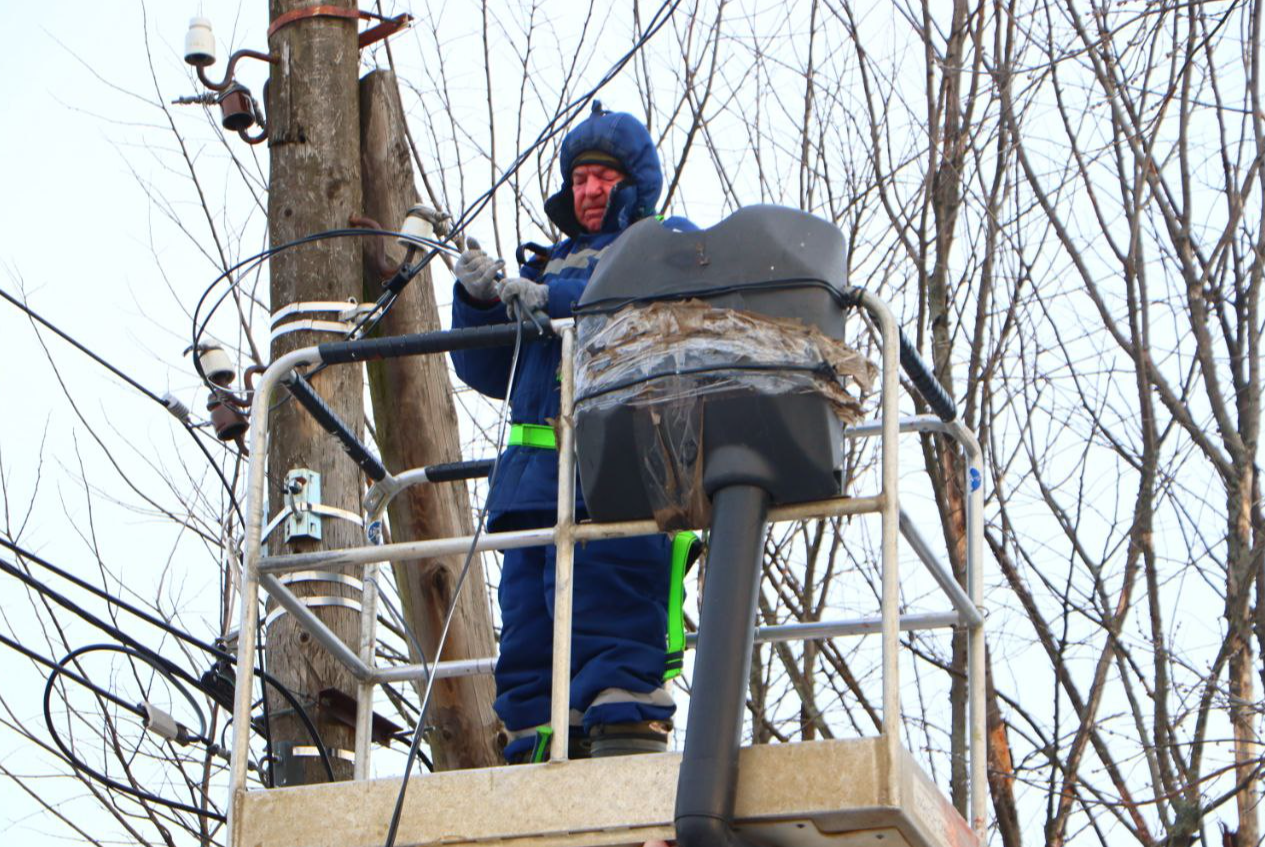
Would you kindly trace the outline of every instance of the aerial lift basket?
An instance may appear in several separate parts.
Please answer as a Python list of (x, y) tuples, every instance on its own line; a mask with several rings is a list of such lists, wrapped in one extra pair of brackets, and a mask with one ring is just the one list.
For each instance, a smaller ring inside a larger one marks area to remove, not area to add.
[[(980, 847), (986, 835), (981, 587), (982, 477), (981, 450), (879, 299), (845, 283), (843, 238), (832, 225), (798, 211), (766, 206), (744, 208), (710, 230), (677, 234), (647, 220), (632, 227), (607, 251), (570, 320), (549, 320), (543, 328), (494, 327), (318, 345), (282, 356), (261, 377), (252, 415), (248, 515), (234, 728), (229, 840), (231, 847), (376, 847), (383, 840), (400, 781), (368, 779), (373, 693), (379, 683), (490, 672), (493, 657), (382, 668), (374, 659), (373, 571), (379, 564), (463, 552), (474, 539), (454, 538), (287, 555), (263, 555), (264, 461), (271, 394), (283, 384), (332, 431), (375, 483), (365, 501), (368, 524), (405, 485), (459, 477), (418, 468), (392, 475), (323, 405), (295, 368), (498, 345), (561, 336), (558, 521), (553, 528), (484, 534), (479, 550), (557, 544), (552, 716), (554, 725), (567, 724), (573, 545), (679, 528), (712, 528), (684, 752), (607, 759), (567, 760), (567, 733), (554, 733), (549, 763), (433, 774), (412, 779), (396, 844), (593, 847), (675, 837), (682, 847), (857, 847)], [(354, 782), (246, 791), (252, 668), (260, 586), (351, 671), (359, 683)], [(878, 633), (883, 647), (882, 732), (876, 737), (739, 748), (752, 643)], [(753, 628), (766, 522), (867, 514), (881, 515), (882, 616)], [(970, 824), (954, 809), (900, 743), (899, 630), (962, 626), (968, 633)], [(941, 432), (963, 449), (965, 470), (968, 587), (961, 588), (898, 505), (898, 437), (901, 432)], [(343, 643), (277, 578), (283, 573), (333, 566), (364, 566), (363, 624), (358, 650)], [(861, 423), (855, 387), (867, 385), (871, 367), (842, 343), (847, 310), (865, 309), (881, 334), (878, 419)], [(902, 534), (952, 603), (948, 612), (900, 615), (897, 537)], [(880, 492), (841, 497), (838, 471), (844, 438), (880, 437)], [(936, 414), (898, 418), (899, 365)], [(576, 521), (574, 487), (578, 466), (588, 516)]]

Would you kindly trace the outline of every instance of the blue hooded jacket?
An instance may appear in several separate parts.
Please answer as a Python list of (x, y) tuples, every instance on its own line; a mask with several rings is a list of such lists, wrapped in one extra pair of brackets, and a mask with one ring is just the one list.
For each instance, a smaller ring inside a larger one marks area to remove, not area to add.
[[(552, 318), (569, 318), (600, 256), (628, 226), (642, 218), (654, 215), (663, 180), (658, 154), (647, 128), (631, 114), (604, 112), (596, 105), (593, 114), (565, 136), (560, 153), (562, 188), (545, 202), (546, 214), (569, 237), (551, 248), (547, 258), (521, 266), (520, 276), (548, 286), (547, 314)], [(497, 531), (551, 523), (557, 506), (557, 454), (553, 450), (511, 445), (501, 457), (488, 505), (489, 527)], [(511, 422), (552, 426), (559, 415), (561, 343), (557, 340), (525, 344), (521, 353), (511, 401)], [(618, 159), (627, 177), (612, 190), (600, 231), (587, 234), (575, 218), (571, 173), (577, 155), (596, 150)], [(510, 347), (452, 352), (452, 359), (459, 379), (485, 396), (505, 398), (512, 355)], [(504, 304), (474, 301), (458, 282), (453, 295), (453, 328), (505, 323), (509, 320)], [(684, 218), (668, 218), (663, 225), (683, 232), (698, 229)], [(583, 499), (577, 482), (577, 512), (584, 515)]]

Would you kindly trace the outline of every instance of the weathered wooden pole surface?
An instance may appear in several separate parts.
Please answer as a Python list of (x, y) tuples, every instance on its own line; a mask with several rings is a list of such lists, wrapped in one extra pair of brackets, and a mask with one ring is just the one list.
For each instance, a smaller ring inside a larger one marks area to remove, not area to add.
[[(394, 471), (461, 459), (456, 413), (445, 357), (430, 356), (396, 359), (371, 365), (369, 377), (377, 440), (385, 465)], [(388, 229), (399, 229), (409, 208), (419, 201), (404, 131), (404, 116), (394, 73), (378, 69), (360, 81), (360, 140), (365, 214)], [(492, 709), (493, 685), (488, 677), (469, 677), (436, 682), (426, 722), (436, 728), (428, 739), (438, 770), (488, 766), (501, 763), (495, 737), (500, 727)], [(397, 563), (394, 569), (405, 616), (430, 660), (434, 654), (464, 556)], [(395, 498), (388, 513), (394, 542), (471, 534), (473, 530), (469, 500), (463, 483), (414, 486)], [(476, 559), (460, 595), (442, 659), (476, 658), (493, 655), (496, 649), (481, 567)], [(381, 335), (396, 335), (440, 328), (430, 269), (422, 271), (404, 291), (380, 326)], [(365, 301), (375, 300), (381, 292), (381, 278), (374, 268), (365, 268)], [(405, 251), (390, 239), (388, 259), (397, 264)]]
[[(354, 18), (306, 17), (283, 26), (268, 39), (275, 61), (272, 67), (268, 97), (270, 169), (269, 234), (273, 246), (321, 231), (343, 227), (361, 208), (359, 136), (357, 23)], [(296, 403), (274, 401), (268, 456), (270, 517), (284, 507), (281, 484), (290, 469), (306, 468), (320, 473), (321, 503), (359, 514), (362, 482), (359, 469)], [(352, 751), (353, 730), (315, 705), (321, 690), (334, 687), (354, 698), (356, 689), (351, 675), (288, 616), (284, 613), (267, 628), (267, 668), (300, 697), (316, 720), (327, 747)], [(344, 238), (318, 242), (276, 255), (270, 262), (270, 290), (272, 311), (300, 301), (344, 301), (360, 294), (362, 276), (360, 239)], [(363, 378), (360, 368), (343, 366), (327, 369), (314, 379), (315, 388), (354, 430), (363, 431)], [(283, 527), (275, 530), (269, 542), (272, 552), (301, 552), (364, 543), (361, 527), (349, 521), (323, 517), (321, 541), (284, 541)], [(287, 741), (306, 747), (314, 743), (280, 698), (270, 696), (273, 747)], [(317, 606), (312, 611), (353, 649), (357, 649), (360, 615), (353, 607)], [(360, 601), (360, 590), (328, 579), (291, 583), (290, 588), (299, 596), (344, 596)], [(296, 348), (330, 340), (332, 336), (298, 332), (280, 336), (272, 345), (273, 358)], [(318, 758), (300, 757), (294, 783), (324, 782), (327, 778)], [(308, 0), (270, 0), (270, 20), (309, 4)], [(334, 756), (337, 777), (351, 778), (351, 764)], [(355, 10), (354, 0), (322, 0), (326, 4)]]

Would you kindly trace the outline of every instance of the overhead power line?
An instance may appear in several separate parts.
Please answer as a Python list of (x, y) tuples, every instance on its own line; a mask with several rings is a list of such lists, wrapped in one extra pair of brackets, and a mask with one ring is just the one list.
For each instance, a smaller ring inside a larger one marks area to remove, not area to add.
[[(490, 187), (465, 208), (455, 221), (449, 233), (440, 240), (429, 243), (430, 251), (411, 268), (413, 275), (423, 269), (442, 251), (446, 251), (488, 205), (497, 190), (510, 180), (541, 147), (566, 129), (573, 121), (663, 27), (682, 0), (665, 0), (651, 17), (641, 35), (626, 53), (617, 60), (594, 86), (557, 110), (528, 147), (519, 154)], [(315, 234), (266, 249), (237, 263), (220, 274), (204, 291), (193, 313), (193, 344), (198, 344), (211, 318), (244, 276), (248, 275), (256, 265), (283, 251), (326, 238), (341, 237), (362, 237), (381, 234), (400, 235), (365, 229), (338, 229)], [(366, 335), (383, 319), (398, 297), (398, 290), (387, 290), (379, 299), (373, 311), (363, 317), (353, 330), (353, 334)], [(198, 318), (203, 305), (217, 286), (226, 279), (231, 280), (227, 290), (213, 304), (204, 320), (199, 324)]]
[[(28, 305), (0, 288), (0, 296), (25, 313), (29, 317), (57, 335), (101, 366), (105, 368), (132, 387), (170, 412), (174, 409), (166, 400), (148, 389), (139, 382), (29, 307)], [(234, 492), (232, 485), (199, 437), (195, 427), (178, 417), (178, 421), (193, 439), (220, 480), (239, 519), (244, 524), (243, 514)]]
[[(210, 696), (214, 696), (201, 681), (125, 632), (94, 614), (11, 563), (0, 558), (0, 570), (16, 578), (61, 606), (109, 635), (119, 642), (146, 654), (174, 674)], [(236, 664), (236, 655), (212, 645), (169, 623), (74, 575), (0, 536), (0, 545), (121, 609), (229, 664)], [(272, 686), (295, 711), (318, 750), (328, 777), (332, 782), (334, 774), (328, 751), (306, 708), (290, 690), (259, 666), (255, 670), (262, 682)]]

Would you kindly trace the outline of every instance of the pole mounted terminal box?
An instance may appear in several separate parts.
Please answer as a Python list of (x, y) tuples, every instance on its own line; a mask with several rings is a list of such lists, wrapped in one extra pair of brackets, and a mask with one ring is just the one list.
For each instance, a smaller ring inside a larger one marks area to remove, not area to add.
[(613, 521), (655, 518), (664, 529), (708, 526), (711, 494), (728, 484), (754, 484), (768, 491), (774, 505), (820, 499), (840, 494), (842, 424), (859, 418), (860, 405), (844, 386), (849, 378), (867, 387), (872, 366), (842, 343), (848, 289), (845, 280), (845, 241), (837, 227), (806, 213), (773, 205), (745, 207), (709, 230), (676, 232), (651, 219), (634, 224), (604, 255), (577, 306), (576, 451), (585, 504), (594, 520)]
[(321, 477), (319, 473), (305, 468), (297, 468), (287, 472), (284, 483), (285, 487), (285, 500), (290, 512), (285, 521), (284, 538), (286, 542), (302, 539), (322, 540), (321, 515), (310, 507), (321, 503)]

